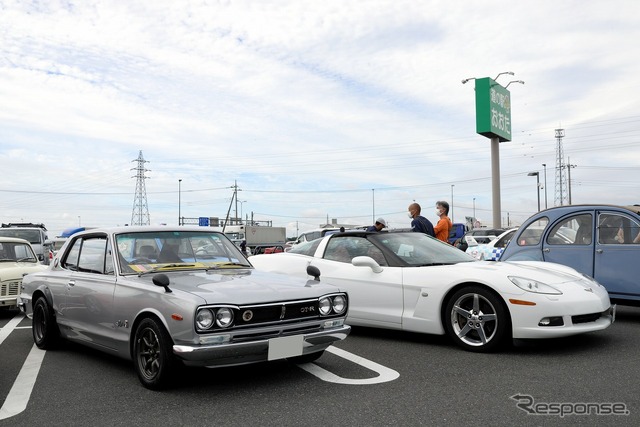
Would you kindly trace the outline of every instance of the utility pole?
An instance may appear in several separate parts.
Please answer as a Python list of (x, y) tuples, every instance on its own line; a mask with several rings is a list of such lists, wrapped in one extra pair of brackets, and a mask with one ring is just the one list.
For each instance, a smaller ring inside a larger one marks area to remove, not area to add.
[(570, 172), (571, 168), (575, 168), (577, 166), (575, 165), (570, 164), (570, 158), (568, 158), (568, 161), (566, 167), (567, 167), (568, 183), (568, 204), (570, 205), (572, 204), (571, 185), (571, 179)]

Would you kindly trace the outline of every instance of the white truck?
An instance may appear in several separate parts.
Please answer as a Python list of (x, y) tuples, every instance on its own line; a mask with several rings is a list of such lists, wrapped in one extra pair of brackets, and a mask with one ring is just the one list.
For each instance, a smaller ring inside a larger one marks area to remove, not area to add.
[[(253, 254), (262, 252), (266, 247), (283, 247), (286, 241), (286, 227), (259, 226), (239, 225), (232, 225), (224, 227), (224, 233), (239, 247), (244, 239), (246, 242), (247, 251)], [(222, 226), (218, 228), (222, 231)]]

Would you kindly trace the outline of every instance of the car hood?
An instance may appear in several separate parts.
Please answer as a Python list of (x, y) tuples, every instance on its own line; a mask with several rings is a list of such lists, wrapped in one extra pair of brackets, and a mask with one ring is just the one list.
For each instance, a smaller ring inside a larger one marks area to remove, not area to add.
[(196, 295), (204, 299), (208, 303), (231, 303), (239, 305), (246, 304), (313, 298), (326, 294), (340, 291), (337, 287), (318, 281), (302, 279), (284, 275), (259, 271), (252, 269), (225, 269), (206, 272), (202, 271), (194, 272), (172, 272), (167, 274), (170, 280), (169, 289), (178, 290)]
[(0, 262), (0, 278), (2, 281), (13, 280), (21, 280), (25, 274), (38, 272), (49, 269), (46, 265), (30, 263), (20, 262)]
[(563, 284), (571, 285), (572, 286), (578, 283), (586, 287), (593, 286), (596, 282), (587, 278), (582, 274), (570, 267), (554, 263), (533, 261), (511, 262), (501, 261), (497, 262), (493, 261), (480, 261), (473, 263), (456, 264), (459, 267), (475, 268), (477, 273), (478, 269), (484, 269), (488, 272), (497, 272), (505, 276), (515, 276), (529, 279), (533, 279), (547, 284), (562, 288)]

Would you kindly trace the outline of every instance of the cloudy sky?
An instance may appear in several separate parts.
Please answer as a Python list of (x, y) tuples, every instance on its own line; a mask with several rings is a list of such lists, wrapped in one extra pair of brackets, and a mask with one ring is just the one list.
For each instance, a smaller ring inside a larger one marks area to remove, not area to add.
[(237, 214), (287, 227), (289, 237), (335, 219), (341, 223), (369, 225), (380, 215), (393, 227), (407, 227), (406, 206), (414, 200), (423, 206), (423, 215), (435, 222), (434, 205), (437, 200), (453, 201), (453, 218), (457, 222), (474, 213), (488, 226), (492, 220), (490, 140), (475, 133), (474, 83), (461, 84), (466, 77), (494, 77), (503, 72), (498, 83), (510, 84), (513, 141), (500, 144), (502, 226), (518, 224), (537, 210), (536, 179), (527, 173), (540, 172), (542, 208), (556, 204), (557, 146), (554, 129), (565, 129), (563, 162), (570, 165), (572, 203), (640, 204), (640, 7), (635, 0), (609, 2), (549, 0), (528, 1), (280, 0), (243, 1), (107, 0), (48, 1), (0, 0), (0, 218), (2, 222), (43, 222), (53, 236), (70, 226), (102, 226), (131, 224), (136, 200), (136, 161), (142, 151), (150, 223), (177, 225), (179, 213), (188, 218), (225, 217), (237, 182)]

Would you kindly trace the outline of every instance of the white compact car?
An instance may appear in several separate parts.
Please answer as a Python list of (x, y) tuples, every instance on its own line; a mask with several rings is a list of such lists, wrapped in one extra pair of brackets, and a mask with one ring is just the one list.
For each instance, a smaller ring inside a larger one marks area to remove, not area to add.
[(319, 268), (321, 281), (336, 285), (348, 292), (350, 304), (347, 323), (351, 325), (386, 328), (436, 334), (448, 334), (461, 348), (480, 352), (491, 351), (515, 338), (519, 339), (560, 337), (606, 329), (614, 321), (615, 311), (604, 288), (593, 279), (563, 265), (539, 262), (518, 263), (478, 261), (456, 248), (421, 233), (403, 232), (385, 232), (379, 233), (352, 232), (332, 235), (296, 246), (286, 253), (253, 256), (250, 260), (256, 269), (307, 277), (307, 266)]
[(517, 228), (513, 228), (504, 232), (489, 242), (484, 244), (479, 243), (471, 236), (468, 237), (468, 247), (466, 252), (478, 260), (495, 261), (499, 260), (500, 257), (505, 248), (517, 230)]

